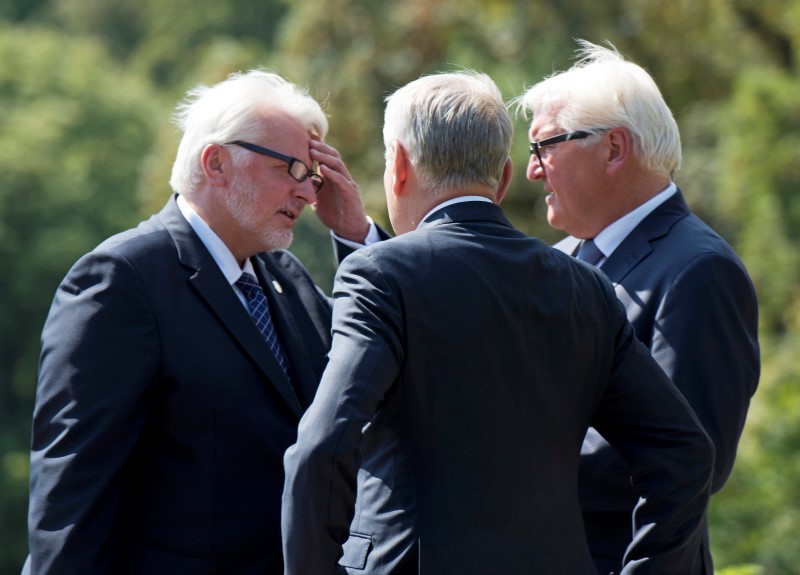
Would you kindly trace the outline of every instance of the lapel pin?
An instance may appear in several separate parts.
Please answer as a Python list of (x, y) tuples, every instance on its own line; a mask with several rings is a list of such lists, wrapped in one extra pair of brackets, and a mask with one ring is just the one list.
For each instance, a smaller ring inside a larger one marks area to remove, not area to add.
[(282, 294), (283, 292), (281, 285), (276, 280), (272, 280), (272, 284), (274, 288), (278, 293)]

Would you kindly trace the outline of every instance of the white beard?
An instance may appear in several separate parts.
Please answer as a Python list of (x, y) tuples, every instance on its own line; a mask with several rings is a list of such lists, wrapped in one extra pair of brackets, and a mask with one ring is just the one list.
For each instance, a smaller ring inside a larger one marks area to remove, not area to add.
[(260, 251), (274, 251), (287, 249), (291, 245), (293, 238), (293, 233), (291, 229), (266, 227), (262, 227), (253, 208), (256, 202), (257, 195), (263, 192), (249, 179), (237, 176), (229, 192), (225, 197), (225, 206), (238, 225), (256, 238)]

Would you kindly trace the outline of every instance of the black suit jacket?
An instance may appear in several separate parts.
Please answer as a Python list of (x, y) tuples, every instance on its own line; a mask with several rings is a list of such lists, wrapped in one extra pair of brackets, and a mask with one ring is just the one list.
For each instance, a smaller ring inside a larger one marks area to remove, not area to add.
[(112, 237), (76, 263), (58, 289), (42, 334), (42, 351), (33, 428), (29, 526), (32, 573), (257, 574), (281, 572), (280, 501), (283, 484), (282, 454), (295, 440), (298, 420), (315, 393), (329, 346), (330, 306), (300, 263), (289, 252), (263, 253), (252, 259), (290, 365), (291, 382), (286, 377), (246, 311), (212, 257), (181, 214), (173, 197), (162, 211), (134, 229)]
[[(639, 224), (600, 267), (612, 282), (640, 339), (690, 403), (715, 444), (717, 457), (713, 477), (713, 492), (719, 490), (731, 472), (749, 404), (758, 382), (760, 367), (757, 334), (757, 302), (752, 284), (742, 263), (727, 243), (690, 211), (679, 190)], [(629, 515), (639, 496), (627, 480), (631, 472), (612, 447), (592, 429), (583, 447), (581, 461), (581, 500), (590, 546), (599, 566), (618, 569), (630, 535)], [(706, 534), (702, 556), (694, 573), (714, 573)], [(569, 237), (554, 246), (567, 253), (576, 254), (579, 240)]]
[(631, 546), (626, 573), (677, 573), (696, 555), (702, 514), (708, 497), (713, 448), (687, 404), (635, 337), (609, 282), (600, 272), (514, 230), (496, 205), (471, 201), (442, 208), (412, 232), (355, 252), (340, 265), (334, 288), (333, 343), (329, 362), (314, 402), (301, 421), (297, 444), (287, 451), (283, 515), (286, 573), (304, 575), (343, 572), (370, 574), (429, 573), (461, 575), (495, 573), (589, 574), (595, 572), (585, 540), (577, 494), (577, 468), (581, 443), (590, 423), (607, 431), (632, 465), (634, 480), (645, 495), (636, 513), (637, 539)]

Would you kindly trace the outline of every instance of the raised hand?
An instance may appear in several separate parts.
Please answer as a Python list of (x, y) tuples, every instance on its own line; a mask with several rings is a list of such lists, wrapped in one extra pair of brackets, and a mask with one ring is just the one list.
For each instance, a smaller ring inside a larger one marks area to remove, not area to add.
[(336, 149), (321, 141), (313, 139), (310, 142), (310, 158), (319, 163), (319, 170), (324, 182), (317, 195), (312, 208), (321, 222), (341, 238), (360, 243), (364, 241), (369, 229), (369, 225), (357, 183), (353, 179)]

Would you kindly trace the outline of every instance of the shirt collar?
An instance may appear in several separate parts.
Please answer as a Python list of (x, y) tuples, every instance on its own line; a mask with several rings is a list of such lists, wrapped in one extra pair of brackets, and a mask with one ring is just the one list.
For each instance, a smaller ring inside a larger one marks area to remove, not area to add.
[(677, 192), (677, 186), (671, 181), (668, 186), (658, 194), (611, 224), (599, 233), (593, 240), (605, 257), (610, 256), (624, 240), (639, 224), (643, 220), (659, 206)]
[(249, 258), (245, 260), (244, 268), (240, 268), (232, 253), (218, 236), (196, 212), (189, 203), (179, 194), (177, 198), (177, 204), (182, 214), (208, 250), (214, 260), (230, 284), (234, 285), (241, 275), (243, 271), (255, 275), (252, 263)]

